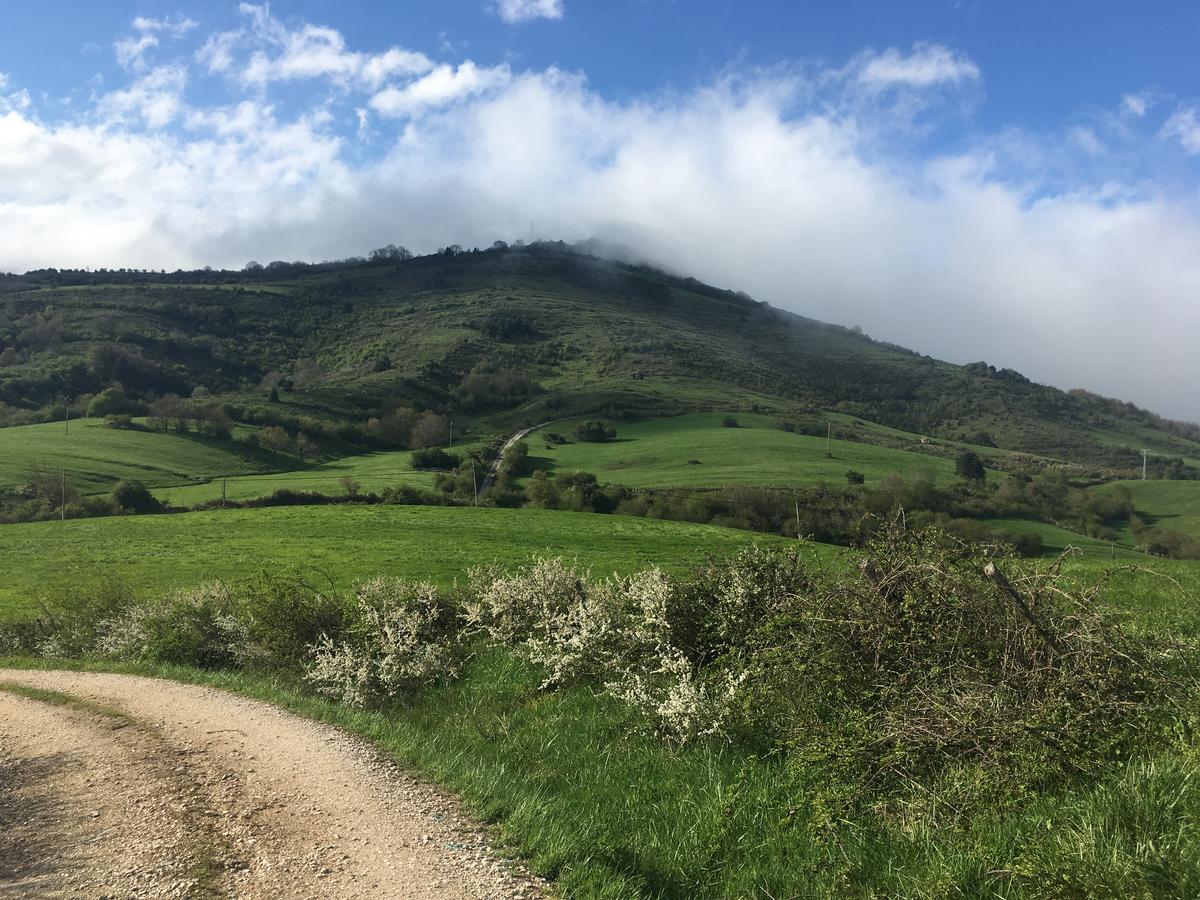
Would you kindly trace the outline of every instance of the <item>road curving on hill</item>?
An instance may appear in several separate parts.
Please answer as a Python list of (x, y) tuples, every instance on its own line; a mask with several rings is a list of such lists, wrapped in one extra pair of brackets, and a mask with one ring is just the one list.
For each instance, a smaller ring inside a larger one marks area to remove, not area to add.
[(536, 425), (530, 426), (512, 435), (505, 443), (490, 466), (480, 489), (480, 493), (486, 492), (493, 484), (503, 463), (505, 456), (512, 447), (525, 438), (531, 433), (553, 423), (548, 421)]
[(483, 829), (469, 819), (452, 796), (401, 771), (342, 731), (292, 715), (271, 705), (214, 689), (127, 675), (0, 669), (0, 898), (22, 897), (351, 898), (530, 898), (544, 896), (544, 884), (493, 854)]

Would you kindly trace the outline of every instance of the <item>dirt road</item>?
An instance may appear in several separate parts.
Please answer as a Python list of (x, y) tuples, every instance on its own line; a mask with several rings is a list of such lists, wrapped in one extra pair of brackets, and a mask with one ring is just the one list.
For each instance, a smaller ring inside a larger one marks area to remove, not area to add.
[(0, 670), (0, 845), (0, 898), (238, 897), (243, 898), (529, 898), (543, 896), (543, 886), (492, 855), (484, 832), (465, 817), (453, 797), (400, 771), (340, 731), (296, 717), (270, 705), (207, 688), (124, 675)]

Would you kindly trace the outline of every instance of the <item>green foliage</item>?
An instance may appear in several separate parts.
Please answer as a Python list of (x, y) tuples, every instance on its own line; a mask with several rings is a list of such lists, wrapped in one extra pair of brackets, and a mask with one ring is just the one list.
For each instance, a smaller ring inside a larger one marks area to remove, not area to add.
[(575, 435), (578, 440), (591, 443), (601, 443), (615, 440), (618, 431), (610, 424), (599, 420), (589, 420), (579, 424), (575, 430)]
[(986, 471), (982, 460), (977, 453), (971, 450), (963, 450), (955, 460), (955, 473), (970, 482), (983, 482), (986, 478)]
[(414, 470), (434, 470), (443, 471), (456, 468), (461, 462), (461, 457), (437, 447), (432, 447), (413, 451), (410, 458), (411, 466)]
[(159, 511), (161, 504), (153, 496), (142, 482), (134, 480), (127, 480), (116, 483), (112, 491), (112, 499), (115, 505), (122, 511), (136, 513), (151, 513)]

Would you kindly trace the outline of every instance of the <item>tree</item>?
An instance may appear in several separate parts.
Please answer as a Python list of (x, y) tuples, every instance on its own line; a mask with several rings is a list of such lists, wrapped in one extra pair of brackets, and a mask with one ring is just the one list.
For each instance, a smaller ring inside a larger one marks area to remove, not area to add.
[(87, 412), (89, 416), (100, 418), (113, 415), (136, 412), (137, 405), (130, 402), (119, 387), (111, 387), (102, 391), (93, 398), (89, 404)]
[(409, 444), (412, 448), (417, 449), (440, 446), (448, 442), (450, 435), (450, 427), (447, 418), (427, 410), (415, 423), (410, 434)]
[(136, 513), (147, 513), (158, 512), (161, 508), (161, 504), (152, 495), (142, 482), (135, 480), (122, 480), (115, 485), (112, 492), (112, 498), (114, 502), (121, 510)]
[(531, 506), (544, 509), (558, 509), (560, 497), (558, 488), (542, 469), (534, 472), (526, 488), (526, 494)]
[(361, 484), (350, 475), (339, 477), (338, 481), (349, 500), (355, 500), (357, 497), (361, 488)]
[(613, 426), (600, 420), (591, 420), (580, 424), (575, 431), (576, 436), (579, 440), (587, 442), (603, 442), (610, 441), (616, 438), (617, 432)]
[(957, 458), (955, 465), (955, 472), (969, 482), (982, 483), (986, 478), (986, 472), (982, 460), (976, 452), (971, 450), (963, 450)]

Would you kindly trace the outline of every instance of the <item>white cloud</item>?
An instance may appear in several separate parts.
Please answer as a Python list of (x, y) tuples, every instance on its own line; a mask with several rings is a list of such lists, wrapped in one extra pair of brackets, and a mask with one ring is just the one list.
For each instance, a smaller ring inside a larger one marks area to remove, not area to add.
[(1087, 154), (1093, 156), (1103, 153), (1105, 148), (1103, 143), (1092, 128), (1084, 126), (1075, 126), (1068, 130), (1068, 137)]
[[(335, 29), (306, 23), (291, 29), (272, 16), (268, 6), (242, 4), (240, 10), (251, 20), (247, 29), (211, 35), (198, 54), (198, 58), (212, 72), (236, 73), (241, 81), (261, 89), (270, 83), (325, 78), (343, 85), (353, 84), (375, 90), (390, 78), (420, 75), (431, 70), (435, 65), (425, 54), (394, 46), (380, 53), (368, 54), (349, 50), (342, 34)], [(237, 50), (244, 47), (254, 47), (248, 62), (238, 70), (236, 61)]]
[(1186, 153), (1193, 155), (1200, 154), (1200, 119), (1198, 119), (1196, 107), (1182, 108), (1172, 115), (1164, 125), (1161, 133), (1164, 138), (1178, 141)]
[(554, 20), (561, 19), (564, 13), (563, 0), (498, 0), (495, 4), (495, 10), (502, 20), (510, 24), (520, 23), (544, 18)]
[[(601, 235), (640, 247), (648, 258), (815, 318), (863, 326), (871, 334), (960, 362), (981, 358), (1066, 387), (1086, 386), (1171, 413), (1200, 419), (1193, 345), (1199, 329), (1200, 213), (1185, 194), (1104, 169), (1104, 177), (1048, 187), (1047, 169), (1077, 171), (1045, 149), (1088, 159), (1089, 137), (1112, 145), (1120, 136), (1098, 127), (1065, 131), (1072, 140), (1040, 139), (1009, 130), (947, 157), (927, 161), (888, 130), (888, 92), (861, 103), (862, 77), (876, 63), (872, 84), (928, 86), (979, 75), (945, 47), (872, 55), (834, 73), (740, 75), (688, 92), (615, 103), (589, 87), (583, 74), (490, 67), (468, 61), (418, 71), (406, 53), (358, 54), (335, 31), (282, 25), (260, 7), (250, 7), (246, 29), (208, 45), (208, 64), (233, 76), (232, 91), (256, 52), (264, 54), (264, 76), (232, 103), (193, 108), (182, 97), (189, 75), (182, 63), (139, 73), (74, 122), (42, 122), (31, 110), (0, 111), (0, 270), (56, 266), (239, 266), (248, 259), (319, 259), (350, 255), (390, 241), (424, 252), (449, 243), (486, 245), (497, 238), (527, 237), (532, 219), (541, 237), (572, 239)], [(299, 116), (270, 94), (276, 78), (329, 78), (345, 88), (340, 100), (307, 104)], [(1183, 142), (1198, 133), (1196, 110), (1180, 109), (1162, 135)]]
[(1122, 97), (1122, 108), (1128, 113), (1138, 118), (1145, 117), (1150, 105), (1150, 100), (1148, 96), (1144, 94), (1127, 94)]
[(173, 38), (179, 38), (198, 25), (197, 21), (180, 16), (172, 19), (158, 19), (138, 16), (132, 22), (132, 27), (137, 34), (119, 39), (114, 44), (114, 50), (118, 61), (121, 66), (128, 69), (140, 70), (146, 67), (145, 54), (160, 43), (157, 34), (161, 33)]
[(167, 65), (154, 68), (125, 89), (112, 91), (101, 96), (97, 102), (96, 112), (109, 124), (130, 124), (139, 121), (150, 129), (162, 128), (175, 120), (184, 109), (183, 94), (187, 81), (187, 71), (183, 66)]
[(411, 82), (402, 88), (388, 87), (369, 99), (370, 107), (382, 115), (390, 117), (411, 116), (430, 108), (442, 107), (496, 88), (506, 83), (511, 77), (511, 70), (505, 65), (490, 68), (478, 66), (469, 60), (456, 67), (442, 64), (423, 77)]
[(147, 51), (159, 44), (158, 38), (151, 33), (141, 33), (141, 34), (117, 40), (114, 44), (114, 49), (117, 60), (122, 67), (130, 69), (138, 69), (145, 66), (145, 55)]
[(145, 33), (152, 32), (161, 32), (176, 38), (180, 37), (199, 25), (195, 20), (182, 16), (177, 16), (171, 19), (165, 18), (158, 19), (147, 17), (136, 17), (132, 23), (135, 30)]
[(895, 48), (890, 48), (879, 55), (867, 55), (858, 78), (865, 85), (876, 88), (899, 86), (922, 88), (940, 84), (980, 80), (981, 74), (977, 65), (964, 55), (939, 44), (917, 43), (909, 55), (905, 55)]

